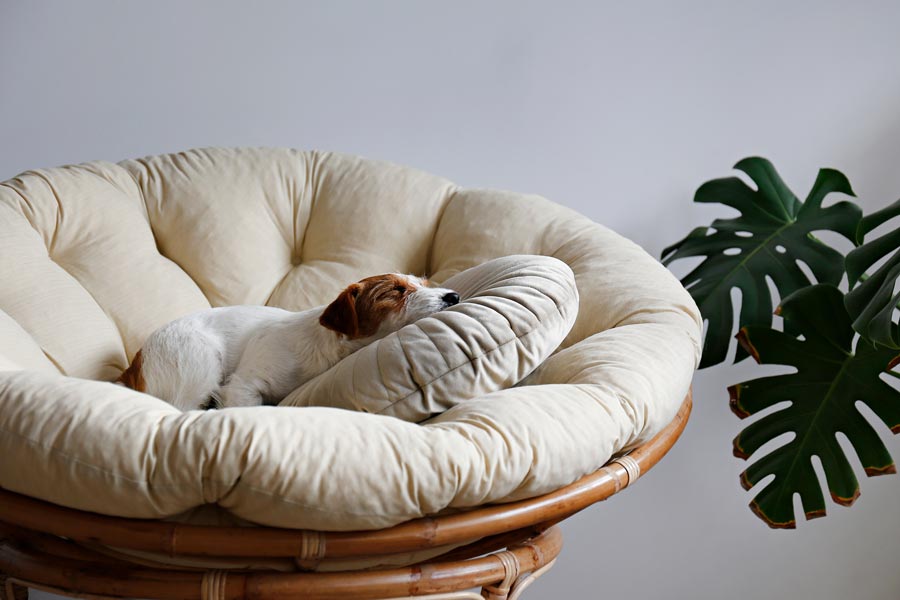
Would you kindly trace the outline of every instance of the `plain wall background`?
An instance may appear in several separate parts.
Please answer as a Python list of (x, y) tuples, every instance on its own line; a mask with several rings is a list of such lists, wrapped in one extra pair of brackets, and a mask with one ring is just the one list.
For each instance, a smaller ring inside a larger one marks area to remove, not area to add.
[[(726, 207), (692, 206), (692, 193), (703, 180), (729, 175), (736, 160), (754, 153), (769, 157), (795, 192), (803, 198), (821, 166), (837, 167), (848, 175), (866, 211), (900, 198), (900, 5), (895, 2), (638, 2), (634, 3), (412, 2), (60, 2), (0, 0), (0, 181), (28, 168), (100, 159), (114, 160), (212, 145), (264, 145), (337, 150), (408, 164), (445, 176), (465, 186), (489, 186), (538, 193), (576, 209), (637, 241), (654, 255), (697, 225), (731, 213)], [(733, 599), (757, 598), (894, 600), (900, 596), (900, 477), (865, 479), (855, 458), (863, 494), (851, 510), (829, 504), (829, 516), (790, 532), (770, 530), (745, 507), (751, 496), (737, 485), (744, 463), (731, 456), (731, 440), (743, 425), (728, 411), (726, 385), (758, 376), (762, 371), (745, 363), (701, 372), (696, 377), (694, 414), (682, 440), (655, 470), (634, 487), (564, 523), (565, 548), (560, 563), (525, 594), (526, 598)], [(900, 459), (900, 443), (879, 426), (893, 454)]]

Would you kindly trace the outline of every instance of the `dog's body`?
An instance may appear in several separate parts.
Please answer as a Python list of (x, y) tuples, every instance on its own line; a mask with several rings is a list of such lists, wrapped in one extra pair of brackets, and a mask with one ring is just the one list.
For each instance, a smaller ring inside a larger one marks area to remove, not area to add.
[(452, 290), (428, 287), (427, 281), (408, 275), (390, 274), (368, 278), (351, 285), (329, 305), (299, 312), (260, 306), (239, 306), (207, 309), (183, 317), (164, 326), (152, 334), (118, 381), (130, 387), (161, 398), (183, 410), (275, 404), (301, 385), (364, 346), (418, 319), (457, 303), (460, 297)]

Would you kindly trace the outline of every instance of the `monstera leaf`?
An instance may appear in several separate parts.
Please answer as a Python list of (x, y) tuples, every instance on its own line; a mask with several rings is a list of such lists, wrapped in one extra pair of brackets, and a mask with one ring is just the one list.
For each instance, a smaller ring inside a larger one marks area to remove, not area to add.
[(825, 515), (825, 499), (811, 461), (811, 456), (818, 456), (823, 466), (832, 499), (842, 505), (852, 504), (859, 494), (858, 482), (835, 434), (841, 431), (848, 437), (868, 476), (895, 473), (894, 463), (877, 433), (857, 409), (855, 403), (861, 400), (896, 433), (900, 430), (900, 393), (880, 379), (898, 361), (898, 351), (873, 345), (860, 337), (853, 349), (854, 332), (840, 291), (833, 286), (821, 284), (803, 289), (786, 298), (780, 308), (781, 316), (803, 335), (803, 339), (760, 326), (743, 327), (738, 335), (740, 343), (759, 363), (789, 365), (797, 369), (796, 373), (760, 378), (729, 387), (731, 408), (741, 419), (788, 400), (791, 406), (772, 412), (751, 424), (734, 439), (734, 455), (746, 459), (767, 442), (784, 433), (795, 432), (794, 439), (753, 462), (740, 477), (747, 490), (771, 474), (775, 476), (750, 502), (751, 509), (772, 527), (792, 529), (795, 525), (792, 497), (799, 492), (807, 519)]
[[(697, 227), (686, 238), (664, 250), (662, 256), (664, 264), (686, 257), (705, 256), (704, 261), (682, 279), (708, 323), (701, 368), (717, 364), (725, 360), (734, 330), (731, 290), (738, 287), (742, 293), (740, 325), (759, 326), (772, 324), (772, 300), (766, 279), (771, 277), (781, 298), (812, 283), (796, 262), (803, 261), (820, 283), (837, 284), (844, 274), (843, 255), (814, 237), (812, 231), (832, 230), (855, 242), (861, 211), (853, 202), (842, 201), (823, 208), (822, 201), (831, 191), (854, 195), (847, 178), (836, 170), (822, 169), (805, 201), (801, 203), (782, 180), (770, 162), (762, 158), (754, 157), (742, 160), (734, 166), (748, 175), (758, 187), (754, 190), (737, 177), (712, 180), (702, 185), (696, 192), (694, 202), (721, 203), (739, 210), (739, 217), (715, 220), (710, 227)], [(739, 347), (735, 362), (746, 357), (746, 353)]]
[[(845, 299), (846, 306), (852, 318), (854, 329), (874, 343), (900, 349), (900, 339), (893, 315), (900, 299), (900, 292), (895, 293), (896, 282), (900, 273), (900, 227), (851, 251), (846, 258), (846, 267), (851, 287), (874, 264), (891, 253), (890, 258), (879, 267), (871, 275), (850, 291)], [(859, 228), (860, 238), (883, 223), (900, 214), (900, 199), (893, 204), (862, 219)]]

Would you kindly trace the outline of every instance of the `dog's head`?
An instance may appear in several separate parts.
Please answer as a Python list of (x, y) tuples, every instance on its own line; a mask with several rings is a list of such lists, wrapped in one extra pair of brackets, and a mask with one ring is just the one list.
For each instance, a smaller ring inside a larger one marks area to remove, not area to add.
[(382, 337), (406, 325), (459, 302), (459, 295), (451, 289), (430, 287), (427, 280), (410, 275), (396, 274), (386, 274), (366, 278), (347, 287), (323, 312), (319, 320), (321, 325), (351, 339), (361, 339), (375, 336)]

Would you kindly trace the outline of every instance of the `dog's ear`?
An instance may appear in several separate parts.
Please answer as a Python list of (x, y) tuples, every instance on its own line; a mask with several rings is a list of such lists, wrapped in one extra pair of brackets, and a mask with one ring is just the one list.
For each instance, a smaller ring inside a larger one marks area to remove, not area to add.
[(329, 305), (325, 309), (320, 317), (319, 321), (322, 326), (352, 338), (359, 337), (359, 323), (356, 308), (356, 300), (362, 287), (358, 284), (353, 284), (346, 289)]

